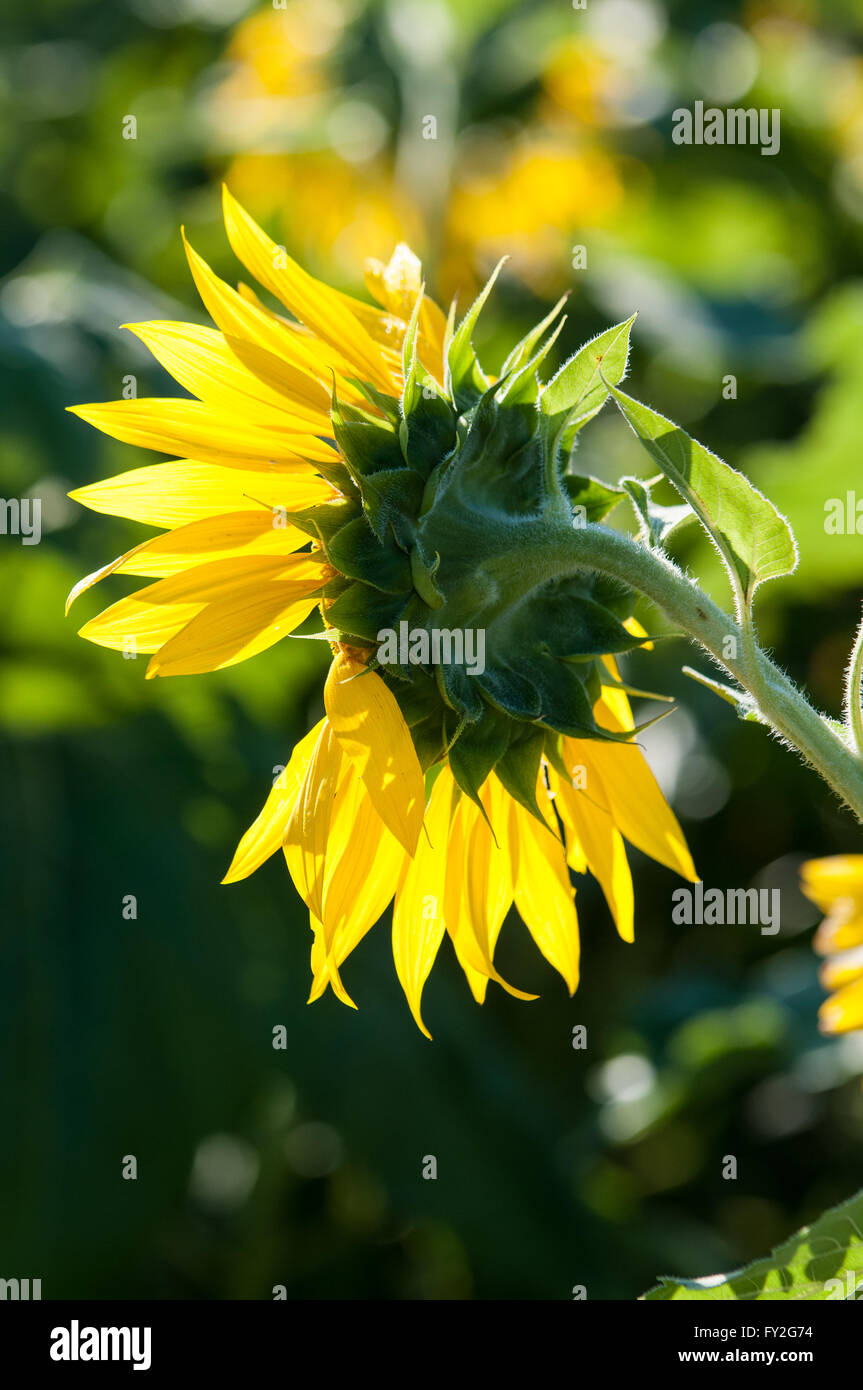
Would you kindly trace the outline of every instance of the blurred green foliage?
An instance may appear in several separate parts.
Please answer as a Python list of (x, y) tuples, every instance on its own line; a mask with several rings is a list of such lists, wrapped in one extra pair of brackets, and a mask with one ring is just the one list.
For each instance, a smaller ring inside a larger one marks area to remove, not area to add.
[[(416, 1033), (394, 977), (385, 923), (369, 934), (348, 967), (356, 1015), (329, 997), (307, 1010), (309, 926), (280, 863), (236, 887), (218, 886), (232, 850), (297, 736), (318, 716), (323, 656), (316, 643), (287, 642), (249, 664), (203, 679), (143, 682), (143, 665), (79, 642), (62, 602), (75, 580), (140, 538), (140, 528), (79, 511), (64, 498), (68, 488), (149, 461), (63, 414), (68, 403), (117, 397), (130, 372), (143, 396), (174, 389), (120, 323), (154, 317), (199, 317), (177, 232), (182, 221), (219, 271), (236, 276), (217, 218), (220, 175), (314, 269), (357, 291), (361, 252), (385, 254), (396, 235), (412, 235), (446, 295), (481, 278), (503, 249), (514, 250), (486, 331), (492, 359), (564, 288), (573, 290), (562, 352), (638, 308), (631, 389), (752, 475), (791, 519), (802, 548), (798, 578), (762, 593), (762, 631), (782, 662), (833, 713), (859, 604), (863, 537), (824, 534), (824, 501), (855, 487), (863, 363), (863, 6), (855, 0), (752, 0), (752, 4), (593, 0), (580, 12), (561, 0), (290, 3), (291, 41), (274, 48), (271, 10), (232, 0), (7, 0), (0, 68), (2, 449), (4, 495), (43, 498), (42, 544), (0, 536), (0, 724), (3, 920), (0, 954), (0, 1275), (43, 1278), (44, 1297), (266, 1298), (282, 1283), (290, 1298), (502, 1298), (635, 1297), (664, 1269), (697, 1276), (753, 1258), (860, 1185), (863, 1055), (854, 1040), (821, 1041), (814, 1022), (820, 995), (807, 935), (814, 915), (794, 889), (799, 858), (858, 848), (856, 829), (795, 759), (679, 673), (690, 654), (673, 642), (631, 662), (634, 682), (677, 695), (682, 709), (654, 730), (649, 745), (709, 886), (781, 886), (784, 931), (775, 939), (742, 927), (673, 927), (670, 875), (643, 859), (636, 864), (637, 944), (619, 942), (594, 883), (578, 881), (584, 984), (571, 1002), (516, 930), (502, 934), (503, 971), (544, 997), (530, 1006), (493, 991), (480, 1011), (446, 950), (427, 991), (434, 1046)], [(782, 151), (672, 145), (671, 110), (696, 100), (781, 108)], [(605, 476), (645, 471), (643, 454), (610, 411), (585, 433), (580, 464)], [(442, 116), (438, 143), (424, 151), (417, 134), (424, 103)], [(700, 571), (705, 557), (684, 530), (678, 553)], [(121, 1179), (126, 1154), (138, 1157), (138, 1181)], [(738, 1157), (738, 1181), (721, 1178), (726, 1154)], [(587, 270), (570, 268), (574, 245), (587, 247)], [(438, 1157), (438, 1181), (421, 1178), (427, 1154)], [(587, 1051), (571, 1046), (577, 1024), (587, 1026)], [(137, 919), (123, 919), (125, 895), (138, 897)], [(278, 1024), (287, 1027), (287, 1050), (271, 1047)], [(139, 138), (121, 138), (130, 113)]]

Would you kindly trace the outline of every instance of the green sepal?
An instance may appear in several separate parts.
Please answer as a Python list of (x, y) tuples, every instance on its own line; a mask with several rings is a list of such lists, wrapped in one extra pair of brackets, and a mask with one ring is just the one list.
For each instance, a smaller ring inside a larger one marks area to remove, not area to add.
[(485, 812), (479, 797), (481, 787), (509, 746), (511, 729), (509, 721), (496, 711), (487, 707), (484, 715), (477, 723), (465, 726), (449, 750), (449, 763), (455, 780), (465, 793)]
[(536, 801), (536, 788), (541, 758), (545, 748), (545, 731), (534, 727), (525, 727), (516, 731), (507, 751), (496, 765), (495, 771), (506, 791), (542, 824), (547, 825)]
[(501, 377), (504, 378), (518, 371), (529, 359), (535, 348), (545, 333), (559, 316), (569, 295), (564, 294), (547, 316), (541, 321), (530, 329), (508, 355), (501, 368)]
[(532, 358), (518, 368), (509, 372), (504, 372), (498, 385), (498, 401), (502, 408), (517, 404), (526, 404), (535, 405), (539, 398), (541, 387), (538, 374), (540, 367), (556, 341), (566, 321), (562, 319)]
[(439, 393), (431, 377), (419, 367), (416, 375), (415, 388), (411, 401), (406, 395), (404, 403), (404, 415), (398, 427), (398, 437), (403, 459), (426, 479), (435, 467), (451, 453), (455, 446), (457, 437), (455, 414), (449, 401)]
[(382, 630), (396, 628), (405, 607), (405, 596), (386, 593), (358, 581), (354, 581), (347, 584), (339, 596), (326, 606), (326, 620), (333, 626), (366, 642), (376, 643)]
[(377, 539), (365, 517), (363, 516), (349, 522), (326, 542), (326, 554), (331, 563), (345, 576), (362, 581), (370, 586), (388, 593), (405, 593), (411, 589), (411, 571), (407, 555), (393, 544), (383, 544)]
[(478, 400), (460, 448), (441, 479), (442, 486), (456, 480), (460, 495), (479, 510), (490, 509), (520, 516), (541, 511), (547, 498), (543, 446), (538, 427), (538, 415), (534, 405), (514, 402), (506, 409), (496, 399), (497, 386), (492, 386)]
[(446, 357), (446, 389), (459, 414), (473, 407), (489, 386), (489, 380), (480, 365), (472, 343), (472, 335), (478, 318), (504, 263), (502, 259), (452, 335)]
[(351, 408), (333, 406), (332, 417), (334, 433), (348, 469), (359, 485), (364, 478), (377, 472), (397, 469), (405, 466), (396, 433), (389, 425), (370, 419), (349, 419)]
[(476, 683), (478, 677), (471, 677), (461, 666), (440, 664), (434, 667), (434, 672), (440, 693), (446, 704), (469, 722), (475, 722), (482, 718), (486, 708)]
[(319, 542), (326, 553), (329, 540), (349, 522), (362, 516), (361, 508), (355, 500), (339, 498), (317, 504), (312, 507), (290, 512), (290, 522)]
[(363, 393), (368, 401), (388, 419), (393, 427), (397, 429), (400, 418), (400, 405), (398, 397), (380, 391), (369, 383), (358, 378), (346, 377), (345, 380)]
[(378, 539), (382, 542), (390, 526), (399, 545), (406, 552), (411, 548), (415, 537), (415, 521), (425, 486), (424, 479), (410, 467), (382, 470), (362, 479), (360, 486), (364, 508), (369, 523)]
[(500, 659), (495, 665), (474, 678), (485, 696), (494, 707), (516, 719), (532, 722), (539, 718), (541, 711), (541, 697), (534, 683)]

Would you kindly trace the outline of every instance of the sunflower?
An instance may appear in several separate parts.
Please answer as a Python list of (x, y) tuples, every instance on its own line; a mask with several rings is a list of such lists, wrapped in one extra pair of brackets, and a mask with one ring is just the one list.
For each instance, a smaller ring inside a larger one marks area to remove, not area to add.
[(216, 329), (167, 321), (132, 327), (192, 399), (138, 399), (75, 407), (78, 415), (115, 438), (179, 457), (82, 488), (70, 496), (98, 511), (146, 522), (162, 530), (77, 584), (70, 601), (112, 572), (155, 579), (85, 624), (80, 635), (107, 647), (150, 654), (148, 678), (217, 670), (259, 653), (317, 614), (333, 656), (324, 691), (325, 717), (302, 739), (237, 851), (224, 881), (243, 879), (280, 849), (311, 917), (312, 1000), (328, 988), (353, 1007), (339, 972), (348, 955), (393, 900), (392, 935), (396, 972), (420, 1030), (422, 989), (446, 934), (477, 1000), (482, 1002), (490, 979), (518, 998), (533, 998), (503, 979), (493, 961), (502, 923), (513, 904), (541, 952), (574, 993), (579, 975), (579, 933), (570, 870), (596, 876), (622, 939), (633, 940), (634, 906), (625, 841), (691, 880), (696, 877), (682, 833), (635, 741), (629, 701), (614, 658), (649, 641), (632, 616), (633, 596), (577, 564), (555, 568), (545, 558), (549, 538), (576, 540), (578, 524), (599, 521), (623, 494), (568, 469), (574, 438), (625, 371), (629, 322), (595, 338), (544, 383), (539, 369), (561, 326), (561, 304), (514, 347), (496, 380), (484, 372), (472, 344), (473, 329), (495, 276), (457, 324), (425, 295), (418, 261), (402, 244), (388, 263), (370, 262), (365, 278), (376, 308), (316, 281), (274, 244), (226, 190), (223, 210), (229, 241), (239, 260), (291, 316), (275, 312), (244, 284), (234, 291), (187, 245), (191, 273)]
[(833, 994), (822, 1004), (819, 1015), (822, 1032), (835, 1034), (863, 1028), (863, 855), (839, 855), (805, 862), (801, 871), (803, 892), (826, 914), (815, 936), (814, 949), (827, 958), (820, 972), (821, 984)]

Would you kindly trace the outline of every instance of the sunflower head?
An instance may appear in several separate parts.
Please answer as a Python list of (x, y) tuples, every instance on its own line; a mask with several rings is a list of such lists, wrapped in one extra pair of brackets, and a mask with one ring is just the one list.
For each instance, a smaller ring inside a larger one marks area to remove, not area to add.
[(629, 324), (611, 331), (544, 387), (539, 372), (560, 330), (560, 306), (515, 346), (496, 380), (482, 368), (471, 335), (497, 272), (457, 325), (451, 310), (438, 363), (423, 353), (419, 327), (424, 301), (420, 287), (402, 340), (402, 390), (390, 395), (359, 379), (367, 406), (346, 404), (333, 392), (332, 428), (340, 459), (326, 474), (340, 495), (295, 514), (294, 521), (311, 535), (336, 573), (323, 590), (322, 612), (336, 640), (362, 651), (367, 665), (381, 673), (400, 704), (424, 769), (448, 757), (458, 785), (474, 799), (493, 767), (514, 792), (532, 804), (537, 767), (546, 748), (556, 749), (555, 735), (613, 738), (593, 717), (608, 659), (645, 640), (623, 624), (631, 612), (631, 597), (589, 571), (558, 573), (551, 557), (582, 522), (599, 520), (622, 494), (566, 470), (574, 432), (604, 401), (599, 368), (607, 355), (616, 380), (622, 375)]
[(77, 584), (69, 601), (113, 573), (154, 579), (86, 623), (81, 635), (130, 655), (149, 653), (148, 676), (189, 675), (221, 669), (265, 650), (318, 614), (334, 656), (324, 689), (325, 717), (301, 740), (235, 855), (225, 881), (243, 879), (280, 848), (311, 916), (313, 999), (329, 986), (349, 1004), (339, 967), (392, 900), (395, 967), (419, 1027), (422, 988), (445, 934), (480, 1002), (491, 979), (518, 996), (494, 966), (495, 942), (514, 904), (542, 952), (574, 991), (578, 978), (578, 929), (570, 870), (597, 876), (621, 937), (633, 937), (633, 895), (623, 838), (690, 878), (696, 876), (681, 832), (633, 739), (633, 720), (614, 657), (647, 639), (631, 616), (631, 598), (578, 563), (578, 527), (601, 520), (624, 493), (570, 470), (574, 439), (625, 373), (630, 320), (591, 340), (548, 380), (544, 365), (561, 327), (562, 303), (516, 344), (493, 379), (473, 348), (473, 331), (496, 276), (459, 319), (425, 296), (419, 262), (405, 245), (366, 273), (377, 308), (322, 284), (290, 259), (226, 192), (224, 210), (230, 244), (257, 281), (289, 311), (278, 313), (245, 284), (232, 289), (188, 246), (191, 272), (216, 328), (168, 321), (133, 328), (191, 397), (128, 400), (77, 407), (76, 414), (121, 440), (175, 456), (72, 493), (93, 509), (151, 523), (161, 530)]

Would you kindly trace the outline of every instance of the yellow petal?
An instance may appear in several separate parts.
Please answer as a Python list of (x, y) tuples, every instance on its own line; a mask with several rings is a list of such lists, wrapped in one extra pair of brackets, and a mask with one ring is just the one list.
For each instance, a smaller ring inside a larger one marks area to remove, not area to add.
[[(265, 581), (273, 581), (286, 572), (292, 561), (300, 559), (311, 561), (313, 557), (241, 558), (212, 562), (158, 581), (115, 603), (84, 625), (79, 631), (79, 635), (106, 647), (121, 650), (134, 638), (137, 651), (154, 652), (190, 621), (206, 604), (234, 596), (250, 602)], [(304, 571), (304, 579), (311, 573), (311, 569)]]
[(842, 988), (863, 977), (863, 945), (859, 945), (841, 952), (824, 963), (819, 974), (820, 982), (825, 989), (833, 990)]
[(451, 792), (451, 785), (441, 772), (436, 779), (425, 814), (425, 832), (420, 837), (415, 857), (406, 859), (396, 895), (392, 926), (393, 955), (397, 974), (417, 1026), (427, 1037), (431, 1036), (421, 1016), (421, 1000), (424, 986), (432, 968), (444, 934), (444, 901)]
[[(213, 273), (205, 261), (197, 254), (184, 237), (185, 250), (196, 286), (206, 308), (231, 345), (233, 351), (238, 352), (235, 340), (257, 345), (277, 358), (291, 365), (317, 382), (317, 390), (326, 389), (327, 402), (331, 396), (331, 371), (351, 373), (353, 368), (332, 346), (321, 343), (306, 331), (279, 318), (248, 293), (239, 294)], [(359, 394), (339, 377), (339, 394), (357, 399)], [(312, 402), (318, 399), (315, 387), (310, 383), (308, 388)]]
[(295, 745), (288, 764), (278, 777), (259, 815), (242, 837), (229, 868), (222, 881), (225, 885), (246, 878), (278, 850), (282, 842), (291, 813), (307, 770), (308, 764), (324, 723), (323, 718)]
[(451, 832), (444, 905), (445, 924), (452, 938), (457, 956), (475, 996), (482, 1003), (486, 979), (492, 979), (514, 997), (529, 1001), (538, 997), (511, 986), (500, 974), (493, 963), (493, 955), (499, 933), (513, 896), (507, 834), (507, 819), (503, 797), (490, 779), (480, 796), (494, 828), (497, 844), (488, 823), (472, 800), (462, 797), (456, 812)]
[(127, 573), (143, 577), (168, 577), (198, 565), (218, 559), (266, 555), (287, 555), (308, 543), (308, 536), (297, 528), (281, 524), (281, 516), (261, 508), (255, 511), (241, 512), (205, 518), (146, 540), (78, 582), (71, 591), (66, 606), (66, 613), (79, 596), (112, 573)]
[(421, 768), (408, 727), (394, 696), (380, 677), (354, 658), (339, 651), (330, 669), (324, 691), (325, 706), (334, 730), (346, 754), (354, 763), (383, 822), (410, 855), (414, 853), (421, 830), (424, 806), (424, 783)]
[(563, 977), (571, 996), (578, 987), (580, 945), (574, 894), (566, 864), (563, 845), (514, 800), (510, 798), (511, 840), (513, 851), (516, 907), (542, 954)]
[[(469, 915), (467, 899), (467, 885), (470, 869), (467, 853), (467, 842), (469, 827), (466, 823), (467, 814), (473, 803), (462, 796), (451, 815), (447, 849), (446, 878), (444, 898), (444, 924), (472, 993), (478, 1003), (483, 1003), (490, 977), (477, 944)], [(448, 768), (444, 768), (439, 780), (446, 776), (452, 781)]]
[[(254, 342), (228, 334), (224, 337), (227, 346), (243, 365), (274, 393), (286, 398), (304, 410), (318, 412), (326, 420), (326, 427), (322, 432), (331, 434), (330, 418), (332, 391), (312, 374)], [(340, 382), (339, 395), (343, 398), (362, 399), (360, 392), (354, 392), (345, 382)]]
[(634, 893), (624, 843), (608, 811), (591, 800), (589, 791), (573, 787), (552, 770), (549, 777), (555, 794), (555, 803), (566, 831), (569, 863), (580, 871), (583, 863), (601, 885), (620, 936), (630, 943), (634, 938)]
[(263, 512), (271, 523), (275, 508), (290, 512), (316, 505), (335, 495), (334, 491), (324, 480), (309, 473), (288, 473), (275, 469), (247, 470), (188, 460), (178, 460), (138, 468), (69, 492), (69, 497), (96, 512), (170, 528), (178, 527), (222, 513), (241, 511)]
[(845, 854), (810, 860), (803, 864), (801, 871), (801, 885), (804, 893), (826, 912), (839, 899), (851, 899), (863, 909), (863, 855)]
[(858, 980), (840, 991), (822, 1005), (819, 1011), (819, 1020), (822, 1031), (830, 1033), (843, 1033), (854, 1029), (863, 1028), (863, 980)]
[[(680, 826), (654, 778), (641, 749), (635, 745), (565, 738), (563, 742), (564, 759), (569, 768), (585, 767), (587, 779), (586, 790), (589, 796), (608, 809), (616, 826), (628, 841), (648, 855), (691, 881), (697, 881), (697, 876)], [(607, 728), (621, 731), (620, 723), (597, 707), (597, 718), (601, 717)]]
[(267, 236), (225, 187), (223, 191), (223, 210), (228, 238), (236, 255), (263, 286), (269, 290), (304, 324), (320, 338), (332, 345), (357, 368), (358, 374), (387, 391), (393, 385), (393, 378), (384, 365), (380, 351), (362, 326), (333, 290), (307, 273)]
[(361, 779), (352, 765), (348, 764), (334, 807), (328, 841), (321, 918), (325, 944), (339, 966), (385, 910), (395, 891), (406, 856), (400, 845), (383, 824)]
[(137, 446), (170, 454), (190, 453), (200, 460), (223, 464), (277, 461), (287, 471), (305, 472), (312, 461), (331, 462), (338, 456), (332, 445), (310, 433), (293, 433), (259, 429), (230, 413), (197, 401), (174, 398), (142, 398), (68, 407), (71, 412), (110, 436)]
[(315, 917), (321, 920), (327, 843), (334, 804), (344, 772), (344, 758), (329, 721), (323, 722), (284, 835), (283, 848), (287, 864), (296, 888)]
[(264, 427), (330, 435), (329, 402), (321, 391), (317, 408), (311, 408), (302, 401), (275, 390), (246, 366), (230, 348), (222, 334), (212, 329), (184, 322), (153, 321), (125, 326), (143, 341), (156, 358), (180, 385), (197, 397), (222, 411), (228, 410)]
[(813, 943), (816, 953), (827, 955), (835, 951), (841, 951), (863, 943), (863, 914), (857, 908), (853, 899), (839, 899), (817, 930)]
[(317, 599), (304, 593), (305, 586), (276, 582), (268, 583), (265, 592), (257, 593), (251, 598), (241, 594), (212, 603), (195, 616), (154, 655), (147, 668), (146, 678), (200, 674), (224, 668), (249, 659), (270, 647), (295, 630), (315, 607)]
[(332, 955), (327, 955), (322, 926), (310, 913), (310, 921), (314, 935), (311, 953), (311, 966), (313, 981), (307, 1003), (311, 1004), (321, 996), (329, 984), (341, 1002), (354, 1009), (357, 1007), (343, 985), (336, 962)]

